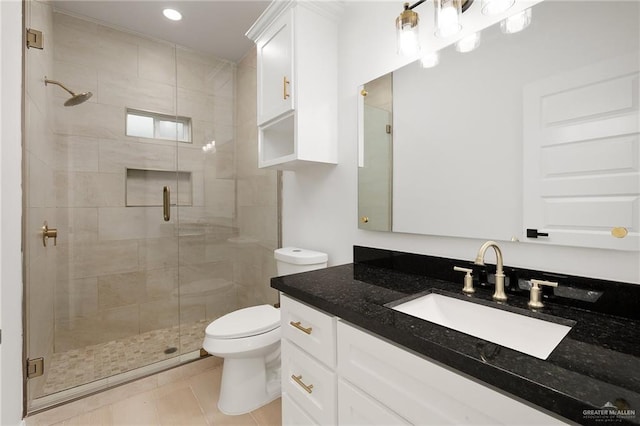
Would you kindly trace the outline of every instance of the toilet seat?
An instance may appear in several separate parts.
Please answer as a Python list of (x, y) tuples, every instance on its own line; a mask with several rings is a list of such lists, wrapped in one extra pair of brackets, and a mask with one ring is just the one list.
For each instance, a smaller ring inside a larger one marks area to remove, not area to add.
[(280, 326), (280, 310), (270, 305), (264, 305), (254, 306), (241, 309), (227, 314), (215, 320), (207, 326), (205, 332), (206, 338), (221, 339), (236, 339), (259, 335), (275, 329)]

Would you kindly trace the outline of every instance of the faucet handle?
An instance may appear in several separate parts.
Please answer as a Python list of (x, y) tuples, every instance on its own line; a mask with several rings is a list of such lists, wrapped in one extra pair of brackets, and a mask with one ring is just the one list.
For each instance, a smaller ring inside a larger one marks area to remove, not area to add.
[(541, 290), (540, 285), (543, 285), (553, 287), (558, 287), (558, 282), (547, 281), (543, 280), (531, 279), (530, 301), (528, 302), (528, 306), (533, 309), (537, 309), (545, 307), (541, 301)]
[(465, 268), (457, 266), (453, 266), (455, 271), (465, 272), (466, 274), (464, 278), (464, 285), (462, 291), (467, 294), (471, 294), (475, 292), (475, 290), (473, 287), (473, 283), (472, 274), (473, 270), (469, 268)]

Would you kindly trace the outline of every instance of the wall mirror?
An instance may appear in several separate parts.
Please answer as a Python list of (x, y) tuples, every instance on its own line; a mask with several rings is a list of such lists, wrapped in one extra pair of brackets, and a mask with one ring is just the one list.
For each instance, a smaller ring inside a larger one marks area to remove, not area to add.
[[(578, 243), (582, 236), (563, 237), (565, 230), (579, 226), (581, 234), (598, 232), (608, 239), (615, 233), (608, 228), (624, 228), (631, 237), (622, 245), (611, 248), (637, 249), (639, 184), (638, 99), (639, 4), (635, 2), (561, 2), (543, 1), (532, 8), (532, 24), (522, 32), (502, 35), (499, 24), (482, 30), (481, 46), (469, 53), (457, 53), (452, 45), (441, 51), (440, 65), (423, 70), (417, 61), (362, 86), (369, 93), (383, 80), (389, 83), (386, 115), (366, 113), (377, 108), (368, 94), (360, 113), (359, 226), (363, 229), (460, 237), (527, 241), (526, 228), (558, 229), (545, 243), (607, 247), (603, 242)], [(612, 174), (627, 180), (616, 188), (596, 195), (579, 188), (563, 195), (560, 191), (574, 180), (590, 187), (598, 186)], [(369, 128), (386, 126), (390, 116), (392, 131), (384, 151), (379, 138), (371, 137)], [(526, 148), (527, 143), (550, 144), (544, 138), (563, 139), (561, 148), (551, 150)], [(544, 180), (532, 190), (527, 181), (537, 166), (545, 170)], [(593, 129), (616, 126), (611, 120), (625, 121), (625, 129), (606, 134)], [(535, 206), (526, 200), (535, 191), (542, 201)], [(579, 79), (584, 74), (597, 75), (598, 83)], [(601, 73), (615, 67), (617, 74), (611, 78)], [(585, 133), (581, 140), (571, 138), (574, 133)], [(604, 157), (617, 158), (601, 166)], [(383, 208), (388, 197), (388, 209)]]

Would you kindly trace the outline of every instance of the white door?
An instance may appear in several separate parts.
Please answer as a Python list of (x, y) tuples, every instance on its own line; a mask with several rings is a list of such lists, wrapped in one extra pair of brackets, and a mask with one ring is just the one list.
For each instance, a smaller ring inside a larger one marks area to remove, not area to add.
[(524, 177), (524, 226), (531, 233), (549, 234), (537, 238), (524, 236), (523, 241), (624, 250), (640, 250), (640, 219), (639, 215), (640, 173), (639, 59), (636, 53), (608, 60), (532, 83), (524, 88), (524, 149), (523, 169)]

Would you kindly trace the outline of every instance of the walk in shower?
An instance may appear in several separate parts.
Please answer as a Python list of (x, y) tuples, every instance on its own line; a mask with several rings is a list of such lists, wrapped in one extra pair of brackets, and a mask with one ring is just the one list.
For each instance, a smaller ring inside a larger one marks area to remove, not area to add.
[(276, 303), (278, 294), (269, 287), (269, 277), (276, 275), (272, 252), (278, 245), (277, 172), (257, 170), (255, 114), (255, 52), (236, 64), (158, 40), (114, 28), (55, 10), (55, 1), (25, 1), (25, 26), (44, 33), (44, 49), (25, 48), (24, 107), (24, 201), (25, 349), (28, 360), (27, 411), (32, 411), (199, 357), (204, 330), (208, 322), (235, 309), (261, 303)]

